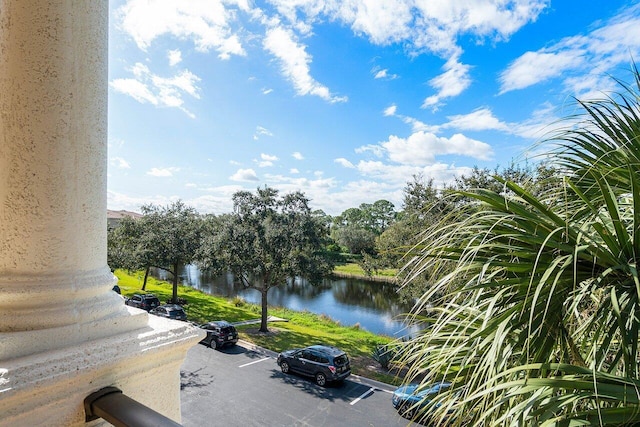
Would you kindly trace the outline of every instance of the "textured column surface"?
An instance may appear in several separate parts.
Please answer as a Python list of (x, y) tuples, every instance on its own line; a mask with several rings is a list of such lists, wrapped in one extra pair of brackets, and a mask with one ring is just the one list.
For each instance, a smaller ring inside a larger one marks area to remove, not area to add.
[(123, 309), (115, 296), (107, 292), (115, 282), (106, 264), (107, 56), (108, 1), (34, 0), (5, 0), (0, 2), (0, 295), (0, 332), (27, 331), (85, 323), (111, 316)]
[(150, 318), (145, 312), (125, 306), (121, 297), (111, 290), (116, 280), (106, 264), (107, 80), (108, 0), (0, 0), (0, 425), (84, 425), (82, 401), (87, 394), (106, 386), (120, 387), (126, 394), (175, 419), (179, 419), (179, 368), (188, 348), (198, 341), (200, 332), (185, 323)]

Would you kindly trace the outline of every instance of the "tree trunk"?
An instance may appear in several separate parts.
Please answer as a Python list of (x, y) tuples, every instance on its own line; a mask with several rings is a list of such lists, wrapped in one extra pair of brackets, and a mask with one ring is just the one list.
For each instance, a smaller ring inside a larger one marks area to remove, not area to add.
[(267, 323), (268, 312), (267, 307), (267, 293), (269, 288), (268, 287), (264, 287), (261, 291), (261, 305), (262, 311), (261, 320), (261, 324), (259, 332), (268, 332)]
[(150, 266), (147, 266), (144, 277), (142, 289), (143, 291), (146, 290), (146, 286), (148, 277), (150, 270)]
[(178, 287), (178, 279), (179, 263), (175, 263), (174, 265), (173, 278), (173, 286), (172, 303), (177, 304), (178, 300), (178, 293), (177, 295)]

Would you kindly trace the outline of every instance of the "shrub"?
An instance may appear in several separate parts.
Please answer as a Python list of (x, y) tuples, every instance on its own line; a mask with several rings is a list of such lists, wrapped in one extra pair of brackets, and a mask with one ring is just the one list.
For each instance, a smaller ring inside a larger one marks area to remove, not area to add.
[(389, 369), (389, 365), (395, 357), (396, 353), (395, 349), (392, 348), (386, 345), (377, 345), (372, 353), (372, 358), (379, 363), (381, 367), (385, 369)]

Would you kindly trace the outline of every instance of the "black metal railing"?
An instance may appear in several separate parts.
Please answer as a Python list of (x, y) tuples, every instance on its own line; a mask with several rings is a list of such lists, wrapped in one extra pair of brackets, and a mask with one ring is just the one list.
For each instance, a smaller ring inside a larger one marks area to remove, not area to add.
[(85, 398), (84, 402), (86, 422), (92, 421), (101, 418), (117, 427), (181, 427), (181, 425), (150, 408), (123, 394), (122, 391), (115, 387), (106, 387), (92, 394)]

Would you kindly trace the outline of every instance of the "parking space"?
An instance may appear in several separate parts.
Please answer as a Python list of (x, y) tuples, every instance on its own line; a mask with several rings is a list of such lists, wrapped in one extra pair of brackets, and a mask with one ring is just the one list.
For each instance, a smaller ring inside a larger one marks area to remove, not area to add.
[(315, 384), (314, 380), (294, 374), (283, 374), (277, 365), (273, 353), (236, 346), (217, 351), (197, 344), (189, 352), (181, 370), (182, 421), (185, 427), (225, 425), (234, 426), (406, 426), (411, 424), (398, 415), (391, 405), (391, 387), (352, 376), (342, 383), (321, 387)]

